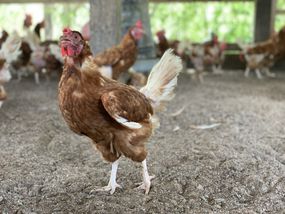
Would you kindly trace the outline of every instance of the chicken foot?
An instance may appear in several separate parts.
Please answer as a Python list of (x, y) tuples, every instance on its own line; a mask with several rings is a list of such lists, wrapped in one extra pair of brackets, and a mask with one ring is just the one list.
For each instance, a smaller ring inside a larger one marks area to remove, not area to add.
[(149, 192), (151, 185), (151, 180), (156, 177), (154, 176), (150, 176), (148, 173), (146, 161), (146, 159), (142, 162), (143, 172), (143, 182), (137, 184), (140, 185), (136, 188), (138, 189), (142, 189), (146, 191), (145, 192), (146, 196)]
[(263, 79), (262, 75), (261, 74), (259, 69), (255, 69), (256, 74), (258, 79)]
[(120, 160), (116, 160), (116, 161), (112, 163), (112, 167), (110, 179), (108, 185), (99, 189), (95, 190), (98, 191), (110, 191), (110, 194), (113, 194), (115, 192), (116, 188), (122, 188), (121, 185), (117, 184), (116, 180), (117, 172), (119, 161)]
[(275, 73), (271, 73), (269, 69), (270, 68), (264, 68), (264, 71), (267, 77), (275, 78), (276, 76), (276, 74)]

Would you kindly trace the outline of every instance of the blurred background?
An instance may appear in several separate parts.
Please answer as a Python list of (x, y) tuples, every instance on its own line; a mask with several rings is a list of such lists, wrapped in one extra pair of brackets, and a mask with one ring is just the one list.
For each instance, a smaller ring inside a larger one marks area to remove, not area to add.
[[(151, 27), (153, 34), (162, 28), (167, 29), (166, 35), (171, 39), (190, 39), (196, 42), (200, 42), (209, 36), (211, 32), (216, 32), (222, 40), (233, 42), (238, 38), (248, 42), (253, 41), (255, 3), (255, 1), (223, 1), (219, 2), (207, 1), (201, 1), (197, 2), (193, 1), (175, 2), (161, 2), (149, 1), (149, 10), (151, 21)], [(13, 3), (18, 1), (2, 1), (0, 2), (12, 2), (10, 3), (0, 3), (0, 27), (10, 32), (16, 29), (20, 34), (23, 32), (22, 25), (25, 14), (30, 14), (33, 18), (33, 26), (48, 16), (52, 16), (52, 27), (47, 31), (51, 31), (51, 39), (57, 39), (60, 35), (61, 31), (64, 26), (71, 26), (76, 29), (81, 29), (89, 19), (90, 4), (86, 1), (82, 1), (82, 3), (55, 3), (51, 4), (35, 3), (25, 3), (25, 1), (19, 1), (23, 3)], [(285, 14), (276, 12), (274, 19), (274, 29), (277, 30), (281, 28), (285, 21)], [(285, 9), (285, 0), (277, 0), (276, 9)]]

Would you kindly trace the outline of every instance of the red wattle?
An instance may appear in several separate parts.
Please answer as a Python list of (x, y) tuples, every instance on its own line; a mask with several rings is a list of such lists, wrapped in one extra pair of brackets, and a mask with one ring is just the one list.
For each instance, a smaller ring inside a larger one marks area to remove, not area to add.
[(61, 51), (62, 56), (66, 56), (67, 54), (66, 49), (65, 51), (65, 47), (64, 49), (62, 46)]
[(74, 50), (72, 48), (68, 47), (67, 50), (67, 55), (69, 56), (73, 56), (74, 54)]

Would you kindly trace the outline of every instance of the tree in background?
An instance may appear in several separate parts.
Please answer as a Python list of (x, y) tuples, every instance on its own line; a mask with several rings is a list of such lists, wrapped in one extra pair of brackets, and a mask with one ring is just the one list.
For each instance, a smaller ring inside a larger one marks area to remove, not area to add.
[[(196, 42), (201, 42), (209, 38), (211, 32), (217, 33), (220, 39), (230, 42), (234, 42), (238, 39), (250, 43), (253, 39), (254, 17), (254, 1), (250, 2), (207, 2), (177, 3), (149, 3), (149, 9), (153, 34), (161, 29), (165, 29), (166, 33), (169, 38), (183, 40), (187, 39)], [(80, 30), (85, 23), (89, 20), (89, 15), (90, 5), (87, 3), (58, 3), (56, 4), (48, 4), (48, 9), (45, 10), (51, 13), (51, 17), (53, 22), (53, 39), (57, 39), (61, 33), (62, 27), (69, 26), (75, 29)], [(37, 21), (42, 21), (44, 11), (44, 4), (0, 4), (0, 28), (11, 32), (16, 29), (21, 35), (23, 27), (23, 21), (26, 13), (31, 13), (33, 16), (33, 27)], [(277, 15), (275, 23), (275, 30), (278, 31), (285, 23), (285, 15)], [(277, 0), (277, 7), (280, 9), (285, 9), (285, 0)]]
[(253, 37), (254, 17), (254, 2), (208, 2), (203, 3), (199, 2), (195, 2), (191, 3), (162, 3), (158, 4), (152, 3), (150, 5), (150, 9), (152, 29), (154, 33), (164, 28), (168, 37), (172, 39), (189, 40), (199, 42), (206, 40), (210, 36), (211, 32), (217, 33), (220, 38), (230, 42), (235, 42), (238, 38), (248, 42), (252, 41)]

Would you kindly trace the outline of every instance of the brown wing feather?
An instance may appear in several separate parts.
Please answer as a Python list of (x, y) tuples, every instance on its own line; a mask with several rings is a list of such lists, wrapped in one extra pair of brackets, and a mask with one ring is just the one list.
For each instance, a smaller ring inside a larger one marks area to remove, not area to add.
[(129, 32), (125, 34), (119, 45), (113, 47), (108, 49), (105, 51), (94, 56), (94, 61), (97, 65), (102, 66), (111, 66), (113, 70), (113, 74), (112, 78), (116, 80), (118, 79), (121, 73), (126, 71), (135, 63), (137, 55), (137, 44), (135, 40), (129, 31)]
[(110, 48), (101, 53), (97, 54), (94, 58), (94, 62), (100, 66), (105, 65), (113, 66), (115, 64), (121, 59), (121, 53), (120, 48), (116, 47), (111, 47), (113, 48)]
[(141, 122), (149, 118), (149, 114), (153, 114), (153, 111), (149, 101), (145, 96), (138, 91), (134, 89), (127, 87), (115, 89), (105, 93), (101, 96), (101, 100), (103, 105), (105, 109), (111, 117), (115, 119), (118, 116), (125, 118), (129, 121), (136, 122)]

